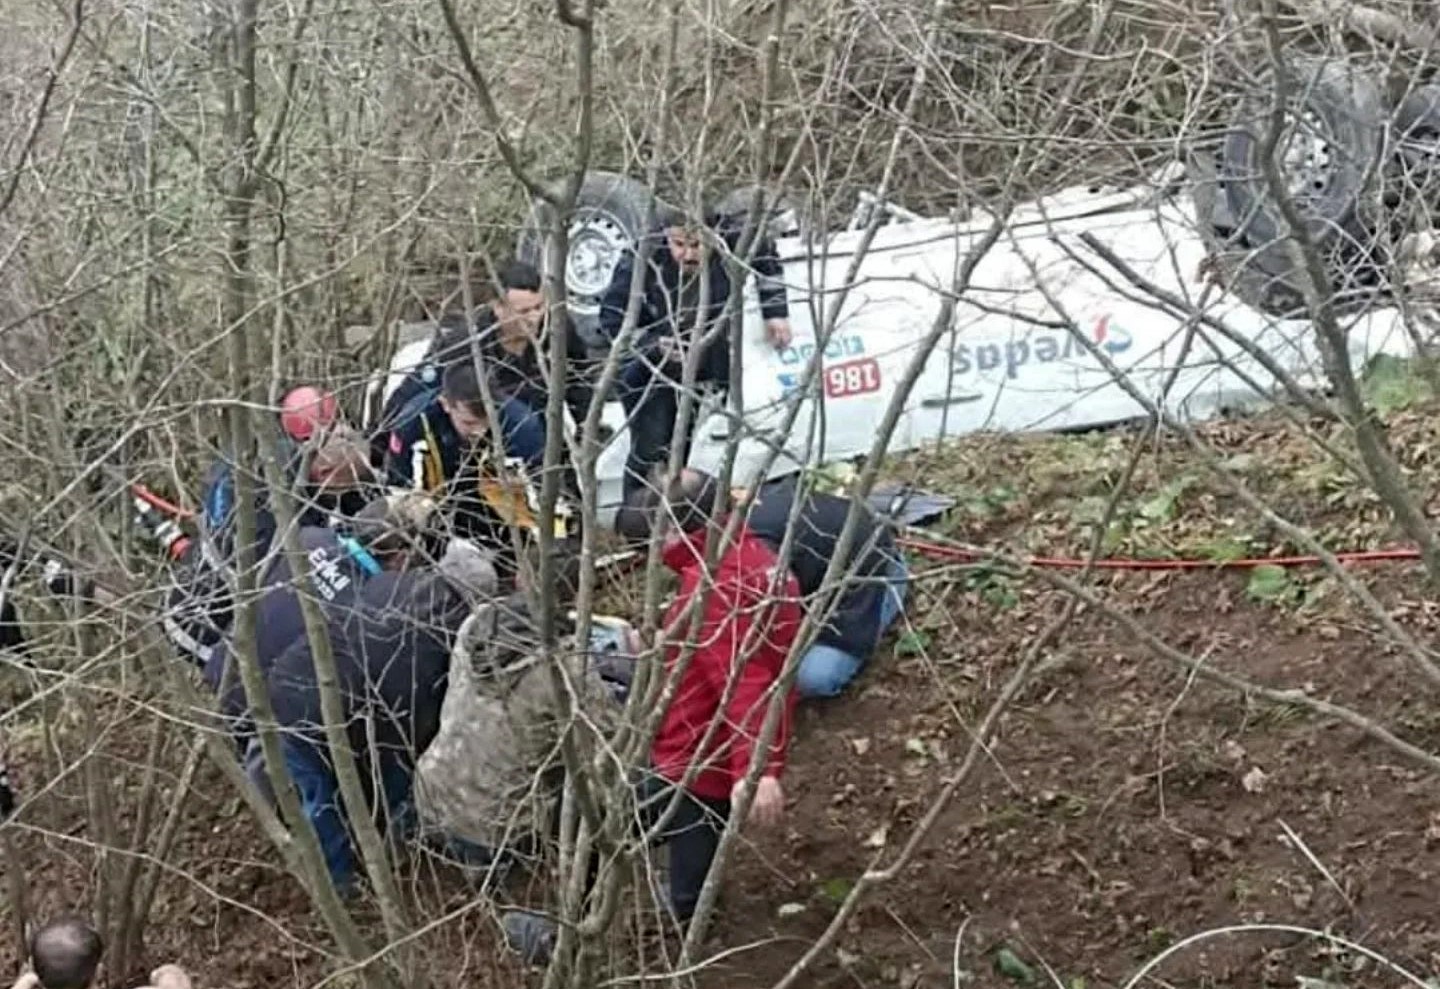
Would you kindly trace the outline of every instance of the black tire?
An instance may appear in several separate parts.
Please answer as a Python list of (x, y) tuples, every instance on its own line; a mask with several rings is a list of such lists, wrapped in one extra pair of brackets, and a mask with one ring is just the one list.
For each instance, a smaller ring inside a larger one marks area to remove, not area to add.
[(1394, 150), (1386, 176), (1387, 186), (1387, 204), (1405, 207), (1403, 219), (1407, 225), (1415, 219), (1408, 208), (1417, 205), (1433, 214), (1440, 205), (1440, 85), (1429, 84), (1416, 87), (1400, 101), (1392, 120), (1392, 140)]
[(1393, 138), (1396, 154), (1414, 164), (1440, 169), (1440, 85), (1426, 84), (1411, 90), (1399, 103), (1393, 117)]
[(736, 224), (743, 224), (754, 204), (757, 196), (765, 193), (767, 206), (763, 219), (766, 225), (765, 232), (772, 240), (794, 236), (809, 238), (812, 228), (811, 218), (806, 210), (792, 197), (782, 192), (777, 194), (760, 186), (752, 185), (734, 189), (719, 200), (714, 207), (715, 212), (732, 219)]
[(1247, 304), (1273, 315), (1290, 315), (1303, 306), (1301, 283), (1294, 277), (1280, 243), (1257, 248), (1246, 242), (1230, 209), (1219, 174), (1223, 147), (1216, 143), (1188, 148), (1185, 161), (1187, 182), (1195, 209), (1197, 231), (1226, 288)]
[[(1342, 237), (1366, 237), (1361, 210), (1368, 179), (1385, 146), (1388, 111), (1381, 82), (1374, 73), (1337, 61), (1303, 57), (1282, 69), (1288, 100), (1285, 129), (1275, 150), (1291, 197), (1317, 248)], [(1279, 241), (1287, 227), (1264, 176), (1260, 156), (1268, 132), (1274, 91), (1269, 87), (1242, 100), (1226, 143), (1221, 175), (1230, 212), (1239, 221), (1245, 241), (1256, 246)], [(1304, 155), (1304, 161), (1283, 161), (1287, 153)]]
[[(641, 183), (617, 173), (596, 171), (586, 173), (577, 197), (576, 206), (567, 223), (570, 240), (565, 274), (568, 312), (574, 329), (591, 349), (604, 349), (605, 343), (598, 330), (600, 302), (623, 252), (634, 248), (645, 234), (644, 223), (655, 196)], [(517, 239), (516, 258), (543, 269), (544, 202), (534, 203)]]

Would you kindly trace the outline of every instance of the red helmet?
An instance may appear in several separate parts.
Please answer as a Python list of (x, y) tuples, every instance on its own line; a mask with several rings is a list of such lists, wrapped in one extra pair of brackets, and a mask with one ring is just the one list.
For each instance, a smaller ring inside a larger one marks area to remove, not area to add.
[(311, 386), (301, 386), (291, 390), (283, 397), (280, 407), (280, 420), (285, 433), (293, 439), (302, 442), (308, 440), (318, 428), (326, 428), (334, 424), (338, 416), (338, 404), (333, 394)]

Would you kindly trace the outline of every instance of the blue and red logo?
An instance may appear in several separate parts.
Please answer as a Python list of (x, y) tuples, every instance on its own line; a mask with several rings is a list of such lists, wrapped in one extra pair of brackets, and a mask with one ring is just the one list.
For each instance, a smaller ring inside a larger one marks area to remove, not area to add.
[[(1071, 331), (1036, 331), (1004, 343), (993, 342), (981, 343), (960, 342), (951, 352), (953, 375), (960, 376), (976, 371), (985, 373), (997, 371), (1012, 379), (1034, 365), (1060, 362), (1093, 361), (1093, 351), (1084, 344), (1081, 327), (1077, 326)], [(1096, 346), (1112, 357), (1129, 350), (1133, 343), (1132, 335), (1107, 313), (1095, 320), (1088, 334)], [(827, 350), (827, 357), (848, 356), (864, 352), (863, 339), (853, 336)], [(783, 394), (788, 395), (798, 388), (802, 374), (797, 370), (776, 374)], [(806, 344), (803, 355), (799, 349), (792, 348), (782, 355), (782, 361), (793, 364), (809, 357), (813, 352), (813, 344)]]
[[(988, 373), (998, 371), (1011, 380), (1034, 365), (1088, 361), (1094, 357), (1092, 350), (1084, 344), (1080, 327), (1059, 331), (1038, 331), (1004, 342), (971, 343), (963, 342), (956, 345), (951, 352), (953, 374), (959, 376), (975, 372)], [(1129, 332), (1119, 327), (1107, 313), (1096, 320), (1088, 333), (1095, 345), (1109, 355), (1117, 355), (1131, 348), (1132, 338)]]
[(1132, 338), (1128, 331), (1112, 323), (1110, 314), (1106, 314), (1097, 320), (1092, 332), (1092, 336), (1096, 344), (1100, 346), (1109, 354), (1118, 354), (1128, 349), (1132, 343)]

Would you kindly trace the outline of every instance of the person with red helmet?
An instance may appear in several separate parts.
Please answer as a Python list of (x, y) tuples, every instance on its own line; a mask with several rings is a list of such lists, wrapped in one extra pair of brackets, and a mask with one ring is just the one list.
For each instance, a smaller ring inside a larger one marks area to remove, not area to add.
[(333, 393), (307, 385), (290, 389), (282, 399), (280, 405), (280, 421), (282, 429), (295, 442), (306, 442), (318, 431), (330, 428), (336, 425), (339, 419), (338, 404)]
[[(355, 517), (370, 493), (368, 448), (362, 437), (344, 422), (334, 394), (309, 384), (288, 390), (279, 403), (278, 420), (286, 449), (284, 461), (287, 477), (293, 483), (306, 453), (310, 459), (305, 483), (300, 486), (297, 524), (302, 528), (329, 526), (332, 514)], [(212, 465), (202, 490), (198, 537), (176, 562), (175, 579), (166, 603), (167, 635), (186, 658), (204, 667), (229, 626), (230, 605), (226, 572), (236, 561), (235, 531), (236, 527), (234, 466), (223, 455)], [(277, 525), (263, 478), (256, 477), (256, 536), (253, 559), (260, 560), (274, 540)]]
[[(311, 385), (301, 385), (287, 391), (279, 403), (278, 417), (286, 448), (285, 469), (292, 483), (304, 453), (314, 451), (306, 484), (301, 487), (300, 525), (324, 525), (328, 513), (322, 504), (359, 487), (368, 465), (368, 450), (360, 450), (349, 427), (343, 422), (335, 394)], [(224, 561), (234, 556), (235, 490), (233, 465), (223, 456), (212, 466), (202, 490), (201, 536), (210, 543), (211, 554)], [(257, 504), (257, 553), (264, 551), (274, 537), (275, 521), (263, 489), (263, 479), (255, 478), (259, 492)]]

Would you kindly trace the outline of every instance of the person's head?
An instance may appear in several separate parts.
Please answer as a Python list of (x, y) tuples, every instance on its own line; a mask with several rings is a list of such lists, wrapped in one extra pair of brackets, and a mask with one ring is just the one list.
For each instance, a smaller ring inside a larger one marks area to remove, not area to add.
[(391, 604), (406, 616), (407, 623), (450, 642), (445, 648), (450, 648), (465, 619), (479, 604), (497, 593), (499, 584), (490, 553), (471, 540), (441, 536), (441, 545), (429, 547), (422, 556), (416, 558), (405, 578), (397, 583)]
[(394, 492), (370, 502), (356, 515), (351, 524), (352, 535), (384, 570), (402, 570), (436, 549), (440, 537), (435, 525), (438, 517), (434, 500), (421, 491), (406, 491)]
[(705, 472), (685, 467), (674, 480), (665, 485), (652, 484), (638, 489), (626, 498), (616, 517), (616, 531), (629, 541), (647, 541), (658, 526), (662, 530), (667, 545), (682, 537), (689, 537), (703, 532), (707, 525), (718, 524), (728, 507), (728, 499), (717, 478)]
[(683, 270), (693, 270), (701, 264), (704, 251), (704, 245), (700, 224), (693, 222), (679, 209), (672, 207), (663, 207), (660, 212), (659, 225), (663, 229), (667, 248), (672, 259)]
[(470, 539), (456, 538), (449, 541), (436, 565), (438, 573), (467, 606), (472, 606), (482, 600), (494, 596), (499, 588), (499, 580), (491, 554)]
[(288, 437), (297, 442), (306, 442), (317, 434), (334, 426), (339, 418), (338, 402), (333, 394), (315, 387), (307, 385), (294, 388), (285, 394), (280, 403), (280, 420), (282, 428)]
[(521, 332), (533, 338), (538, 334), (546, 312), (540, 273), (533, 265), (516, 261), (501, 270), (498, 277), (500, 291), (492, 307), (501, 329)]
[(457, 433), (466, 440), (474, 440), (483, 437), (488, 431), (488, 423), (480, 380), (472, 360), (460, 360), (446, 369), (442, 383), (440, 401)]
[(36, 930), (30, 940), (31, 961), (36, 975), (44, 989), (86, 989), (94, 979), (104, 948), (103, 942), (98, 932), (84, 919), (72, 915), (50, 921)]
[[(578, 593), (581, 570), (580, 555), (574, 546), (563, 543), (553, 545), (550, 557), (554, 578), (551, 593), (558, 609), (567, 609), (573, 604)], [(541, 553), (537, 542), (528, 547), (524, 564), (520, 567), (516, 578), (517, 590), (527, 592), (533, 588), (538, 589), (541, 578)]]
[(319, 440), (310, 458), (308, 473), (309, 484), (318, 492), (335, 493), (356, 489), (370, 471), (370, 453), (368, 444), (354, 429), (341, 425), (325, 433)]

